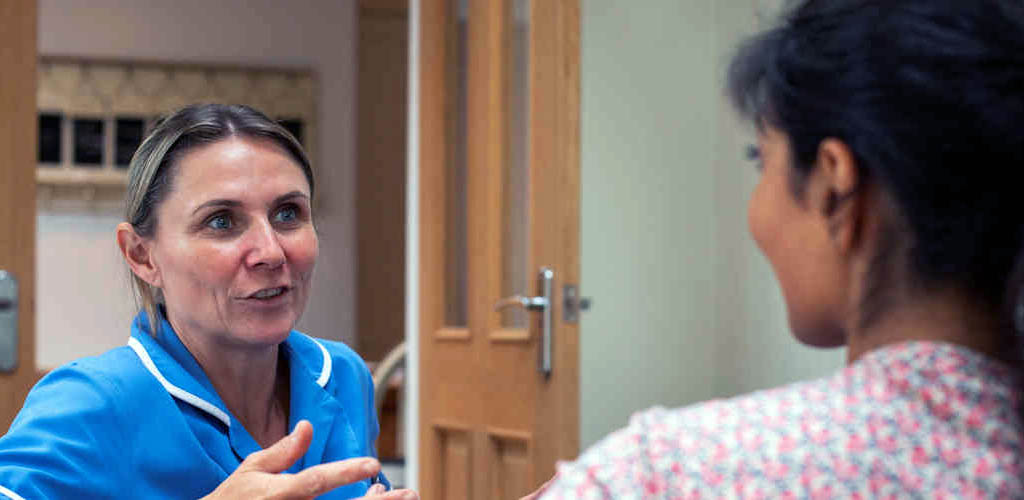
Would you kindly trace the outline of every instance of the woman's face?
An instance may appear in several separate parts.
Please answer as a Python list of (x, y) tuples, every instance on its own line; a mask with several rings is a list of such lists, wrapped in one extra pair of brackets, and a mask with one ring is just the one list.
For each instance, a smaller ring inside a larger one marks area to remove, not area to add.
[[(768, 127), (759, 134), (760, 179), (751, 196), (748, 207), (748, 223), (752, 236), (771, 264), (781, 288), (787, 307), (790, 326), (795, 336), (803, 343), (819, 346), (841, 345), (845, 340), (839, 322), (845, 288), (833, 244), (829, 236), (828, 221), (819, 208), (805, 197), (799, 200), (792, 187), (791, 180), (792, 159), (788, 137), (776, 129)], [(813, 190), (814, 186), (809, 186), (805, 193)]]
[(318, 252), (318, 241), (312, 221), (309, 184), (300, 166), (283, 150), (270, 142), (241, 138), (230, 138), (191, 151), (180, 159), (170, 194), (157, 210), (158, 227), (151, 244), (150, 254), (156, 269), (171, 323), (179, 333), (204, 336), (206, 341), (245, 346), (263, 346), (279, 343), (285, 339), (303, 312), (308, 298), (311, 277)]

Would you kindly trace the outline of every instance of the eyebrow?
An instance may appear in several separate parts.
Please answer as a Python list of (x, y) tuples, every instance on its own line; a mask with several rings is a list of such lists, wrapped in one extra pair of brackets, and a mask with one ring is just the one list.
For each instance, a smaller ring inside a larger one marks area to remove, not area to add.
[[(193, 211), (193, 215), (206, 208), (213, 207), (239, 207), (243, 205), (240, 201), (228, 199), (213, 199), (215, 200), (210, 200), (200, 205)], [(288, 200), (296, 198), (302, 198), (309, 199), (308, 195), (301, 191), (296, 190), (277, 197), (273, 200), (272, 205), (276, 205)]]

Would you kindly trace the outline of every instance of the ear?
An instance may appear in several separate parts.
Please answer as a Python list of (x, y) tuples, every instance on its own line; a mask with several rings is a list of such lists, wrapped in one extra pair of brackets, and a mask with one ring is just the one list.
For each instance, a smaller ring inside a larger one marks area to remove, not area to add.
[(122, 255), (134, 274), (147, 283), (155, 287), (162, 287), (162, 282), (159, 270), (152, 257), (150, 241), (137, 234), (132, 225), (126, 222), (121, 222), (116, 229), (116, 240)]
[(858, 243), (860, 228), (863, 223), (864, 192), (860, 188), (860, 171), (854, 155), (851, 150), (842, 140), (827, 137), (819, 146), (811, 181), (808, 191), (811, 196), (812, 207), (824, 217), (831, 240), (841, 253), (846, 253), (853, 249)]

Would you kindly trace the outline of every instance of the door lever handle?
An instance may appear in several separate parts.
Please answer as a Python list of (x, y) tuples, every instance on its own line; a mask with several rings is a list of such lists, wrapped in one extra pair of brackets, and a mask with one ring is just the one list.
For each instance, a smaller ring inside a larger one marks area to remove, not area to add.
[(552, 302), (554, 271), (550, 268), (543, 266), (538, 274), (540, 295), (536, 296), (515, 295), (498, 300), (494, 307), (495, 311), (499, 311), (509, 307), (520, 307), (528, 311), (538, 311), (542, 313), (541, 323), (542, 333), (538, 365), (539, 370), (546, 378), (552, 373), (553, 313)]
[(511, 307), (520, 307), (526, 310), (543, 310), (548, 304), (548, 298), (542, 296), (532, 297), (521, 295), (514, 295), (514, 296), (503, 298), (496, 302), (494, 310), (499, 311)]
[(14, 276), (6, 271), (0, 269), (0, 371), (9, 373), (15, 371), (18, 365), (19, 323), (18, 312), (19, 290), (18, 283)]

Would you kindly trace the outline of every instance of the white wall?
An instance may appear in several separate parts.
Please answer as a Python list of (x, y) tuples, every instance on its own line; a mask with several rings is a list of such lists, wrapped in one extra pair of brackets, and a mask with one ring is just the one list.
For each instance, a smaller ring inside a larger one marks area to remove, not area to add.
[[(788, 328), (785, 304), (771, 268), (749, 235), (746, 218), (747, 199), (758, 179), (753, 163), (744, 158), (745, 147), (755, 142), (752, 127), (735, 114), (720, 90), (719, 113), (717, 119), (716, 155), (714, 167), (719, 249), (717, 315), (719, 321), (717, 354), (719, 394), (729, 396), (827, 374), (844, 364), (845, 354), (843, 349), (823, 350), (806, 347), (793, 338)], [(759, 0), (760, 14), (748, 4), (739, 2), (714, 2), (715, 72), (719, 89), (723, 88), (728, 62), (739, 41), (758, 27), (768, 25), (784, 2), (777, 0)]]
[[(312, 297), (299, 328), (319, 336), (353, 342), (355, 255), (354, 248), (355, 82), (356, 46), (356, 3), (349, 0), (172, 0), (39, 0), (39, 49), (41, 54), (160, 61), (222, 63), (311, 68), (319, 75), (319, 180), (320, 211), (317, 215), (322, 247)], [(37, 362), (46, 369), (80, 356), (98, 353), (125, 342), (132, 311), (126, 278), (116, 257), (113, 232), (120, 215), (110, 211), (90, 214), (39, 213), (38, 226)]]
[(753, 137), (732, 114), (722, 95), (725, 65), (735, 44), (756, 25), (753, 3), (715, 0), (647, 0), (642, 3), (613, 0), (584, 0), (582, 7), (582, 293), (594, 297), (594, 308), (584, 316), (581, 333), (581, 440), (584, 447), (627, 422), (630, 413), (654, 405), (677, 406), (824, 374), (841, 365), (841, 351), (820, 352), (799, 345), (788, 332), (783, 301), (768, 266), (746, 233), (746, 198), (757, 179), (754, 169), (743, 159), (742, 148)]

